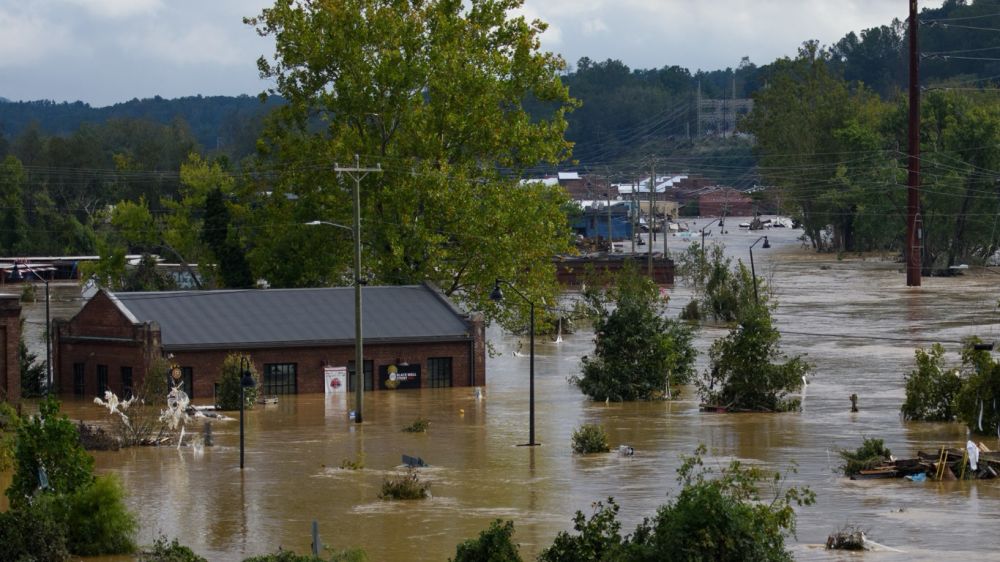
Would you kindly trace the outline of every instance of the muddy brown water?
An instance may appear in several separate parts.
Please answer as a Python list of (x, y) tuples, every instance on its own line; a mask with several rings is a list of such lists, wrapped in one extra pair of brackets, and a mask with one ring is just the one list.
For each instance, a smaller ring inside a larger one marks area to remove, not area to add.
[[(140, 542), (148, 544), (161, 535), (176, 538), (210, 560), (229, 561), (282, 548), (309, 551), (311, 521), (318, 521), (322, 543), (337, 547), (362, 546), (373, 560), (447, 560), (459, 542), (474, 536), (496, 518), (513, 519), (524, 559), (532, 559), (559, 531), (571, 529), (573, 513), (610, 496), (619, 503), (626, 532), (678, 491), (675, 475), (681, 456), (704, 444), (710, 449), (707, 465), (719, 466), (734, 457), (780, 470), (796, 467), (790, 483), (810, 486), (817, 494), (816, 505), (798, 509), (798, 535), (789, 542), (797, 560), (848, 560), (856, 557), (822, 550), (826, 536), (848, 524), (866, 529), (870, 538), (892, 549), (865, 556), (880, 560), (987, 560), (995, 556), (1000, 515), (1000, 481), (956, 482), (850, 481), (836, 474), (837, 449), (857, 447), (864, 436), (879, 437), (899, 456), (965, 443), (965, 430), (957, 424), (903, 423), (898, 414), (903, 398), (903, 374), (913, 367), (913, 348), (933, 341), (956, 342), (968, 335), (997, 339), (997, 276), (973, 269), (961, 277), (924, 279), (922, 288), (907, 288), (899, 263), (817, 256), (801, 249), (795, 229), (768, 230), (772, 249), (753, 248), (757, 271), (772, 280), (779, 304), (775, 317), (786, 353), (805, 353), (813, 364), (801, 413), (720, 415), (699, 412), (693, 387), (675, 402), (609, 404), (588, 402), (566, 379), (579, 371), (580, 357), (592, 352), (592, 332), (564, 334), (560, 343), (539, 337), (536, 353), (536, 432), (540, 447), (517, 447), (528, 440), (528, 340), (490, 328), (488, 334), (498, 354), (488, 360), (485, 399), (477, 401), (469, 388), (367, 393), (364, 425), (348, 421), (349, 401), (310, 395), (281, 397), (280, 402), (246, 413), (246, 469), (239, 471), (239, 421), (213, 423), (216, 446), (199, 451), (191, 447), (142, 448), (95, 454), (97, 471), (119, 475), (141, 524)], [(422, 457), (430, 466), (419, 471), (431, 484), (432, 499), (392, 503), (376, 499), (383, 478), (397, 471), (403, 454)], [(599, 423), (607, 429), (613, 446), (628, 444), (636, 450), (634, 457), (572, 455), (570, 433), (582, 423)], [(727, 235), (716, 230), (709, 240), (725, 242), (728, 254), (748, 260), (746, 250), (759, 234), (738, 230), (734, 219)], [(91, 401), (70, 400), (63, 405), (70, 417), (101, 421), (106, 417)], [(58, 287), (53, 315), (69, 315), (80, 306), (75, 287)], [(26, 307), (31, 346), (44, 357), (39, 335), (44, 303)], [(697, 336), (700, 369), (707, 365), (706, 348), (726, 330), (708, 326)], [(427, 434), (407, 434), (400, 430), (419, 417), (431, 420)], [(684, 287), (673, 289), (670, 310), (675, 314), (691, 296)], [(365, 470), (341, 470), (341, 462), (364, 454)], [(859, 395), (859, 413), (849, 413), (851, 393)], [(995, 436), (978, 439), (997, 450), (1000, 444)], [(672, 236), (671, 251), (683, 249), (685, 242)], [(959, 345), (948, 343), (953, 361)]]

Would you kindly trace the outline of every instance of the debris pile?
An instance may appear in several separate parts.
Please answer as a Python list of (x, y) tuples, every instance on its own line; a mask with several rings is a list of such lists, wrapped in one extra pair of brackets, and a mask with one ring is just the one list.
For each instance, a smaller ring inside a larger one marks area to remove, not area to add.
[(908, 459), (895, 459), (891, 457), (884, 462), (858, 471), (849, 477), (853, 479), (886, 478), (900, 478), (905, 477), (917, 481), (924, 479), (940, 480), (992, 479), (1000, 475), (1000, 452), (994, 452), (981, 443), (977, 444), (969, 441), (965, 448), (943, 448), (933, 453), (918, 452), (916, 458)]

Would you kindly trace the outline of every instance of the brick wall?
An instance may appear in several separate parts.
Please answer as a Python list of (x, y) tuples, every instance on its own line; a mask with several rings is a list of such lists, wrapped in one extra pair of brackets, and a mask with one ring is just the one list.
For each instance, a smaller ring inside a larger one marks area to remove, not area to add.
[(19, 358), (20, 322), (21, 307), (18, 295), (0, 294), (0, 400), (6, 400), (14, 404), (19, 403), (21, 396), (20, 388), (21, 384)]
[[(355, 356), (354, 345), (311, 347), (282, 347), (257, 349), (161, 350), (161, 335), (156, 324), (133, 324), (107, 295), (100, 291), (71, 321), (56, 321), (54, 329), (54, 357), (56, 393), (74, 394), (74, 363), (84, 364), (84, 396), (96, 396), (98, 392), (98, 365), (108, 367), (108, 387), (121, 397), (123, 390), (121, 367), (132, 367), (133, 387), (140, 385), (154, 358), (170, 353), (169, 362), (193, 370), (193, 389), (184, 389), (196, 399), (211, 399), (214, 395), (214, 384), (218, 381), (224, 359), (232, 351), (246, 352), (250, 355), (258, 372), (263, 373), (264, 363), (293, 363), (297, 365), (297, 388), (299, 393), (324, 393), (323, 366), (346, 366)], [(473, 315), (470, 321), (473, 341), (465, 341), (389, 344), (365, 344), (364, 359), (373, 361), (376, 380), (381, 366), (404, 362), (421, 366), (421, 386), (429, 386), (428, 358), (452, 357), (452, 386), (485, 386), (485, 331), (481, 315)]]

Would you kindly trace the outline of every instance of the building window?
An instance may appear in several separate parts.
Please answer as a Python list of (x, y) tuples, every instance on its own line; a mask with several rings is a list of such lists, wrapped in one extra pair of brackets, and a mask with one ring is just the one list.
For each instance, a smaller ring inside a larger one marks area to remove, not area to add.
[(297, 394), (297, 364), (293, 363), (283, 363), (281, 364), (264, 364), (263, 395)]
[(107, 365), (97, 365), (97, 378), (98, 396), (103, 396), (108, 389), (108, 369)]
[(444, 357), (442, 358), (429, 358), (428, 363), (429, 385), (431, 388), (452, 387), (452, 357)]
[(85, 363), (73, 363), (73, 390), (75, 395), (82, 396), (85, 392)]
[(121, 367), (121, 384), (122, 398), (127, 399), (133, 396), (133, 378), (132, 367)]
[[(364, 390), (369, 391), (373, 390), (373, 360), (363, 360), (364, 376)], [(347, 366), (348, 372), (348, 391), (353, 392), (355, 388), (355, 365), (354, 361), (349, 361)]]

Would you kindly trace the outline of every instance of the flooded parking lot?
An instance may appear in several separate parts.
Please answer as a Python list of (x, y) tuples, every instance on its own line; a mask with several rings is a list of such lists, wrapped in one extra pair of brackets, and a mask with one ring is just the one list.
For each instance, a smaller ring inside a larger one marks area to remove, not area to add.
[[(761, 234), (769, 235), (771, 250), (754, 249), (757, 273), (771, 280), (778, 304), (775, 317), (786, 353), (806, 355), (813, 365), (800, 414), (702, 414), (692, 387), (675, 402), (609, 404), (589, 402), (567, 381), (593, 347), (589, 330), (563, 335), (560, 344), (540, 336), (536, 352), (536, 437), (541, 447), (517, 447), (528, 437), (528, 340), (491, 327), (488, 333), (497, 354), (488, 359), (485, 398), (478, 401), (470, 388), (367, 393), (364, 425), (349, 422), (350, 396), (337, 400), (319, 395), (289, 396), (247, 412), (245, 470), (239, 470), (239, 422), (214, 422), (215, 446), (200, 451), (190, 447), (141, 448), (95, 454), (97, 470), (119, 474), (141, 523), (140, 542), (150, 543), (160, 534), (177, 538), (211, 560), (234, 560), (283, 548), (304, 552), (309, 550), (311, 521), (317, 520), (323, 542), (337, 547), (360, 546), (375, 560), (447, 560), (461, 540), (474, 536), (495, 518), (513, 519), (523, 556), (529, 560), (571, 524), (572, 514), (612, 495), (620, 505), (624, 530), (630, 530), (676, 492), (675, 471), (682, 455), (705, 443), (714, 462), (736, 457), (777, 469), (798, 467), (790, 481), (816, 490), (817, 504), (799, 510), (798, 537), (790, 542), (797, 559), (850, 559), (821, 549), (827, 535), (848, 524), (865, 528), (872, 539), (899, 550), (866, 555), (879, 560), (977, 560), (990, 558), (997, 544), (995, 529), (1000, 512), (1000, 481), (943, 482), (849, 481), (835, 473), (838, 449), (858, 447), (863, 437), (881, 437), (897, 456), (963, 444), (966, 430), (958, 424), (906, 424), (899, 418), (904, 373), (913, 368), (913, 348), (939, 340), (953, 353), (964, 336), (977, 335), (990, 342), (998, 337), (996, 275), (974, 268), (961, 277), (925, 279), (921, 288), (907, 288), (900, 263), (818, 256), (801, 249), (797, 230), (775, 229), (760, 233), (714, 227), (709, 240), (725, 242), (728, 254), (748, 260), (747, 248)], [(430, 466), (419, 471), (431, 484), (431, 500), (389, 503), (376, 499), (383, 477), (396, 471), (402, 454), (422, 457)], [(572, 455), (569, 435), (582, 423), (599, 423), (607, 429), (613, 446), (631, 444), (635, 457)], [(89, 401), (69, 399), (64, 408), (72, 418), (104, 419), (102, 410)], [(708, 326), (697, 334), (700, 370), (707, 366), (707, 349), (726, 329)], [(78, 306), (73, 287), (61, 287), (53, 315), (68, 315)], [(27, 306), (29, 340), (37, 341), (45, 307), (42, 303)], [(671, 290), (670, 312), (675, 315), (691, 296), (684, 287)], [(403, 433), (402, 428), (420, 417), (431, 421), (426, 434)], [(363, 456), (365, 470), (340, 470), (341, 461)], [(860, 396), (858, 413), (849, 413), (852, 392)], [(685, 243), (672, 236), (670, 251), (682, 250)], [(980, 439), (993, 449), (1000, 448), (997, 437)]]

